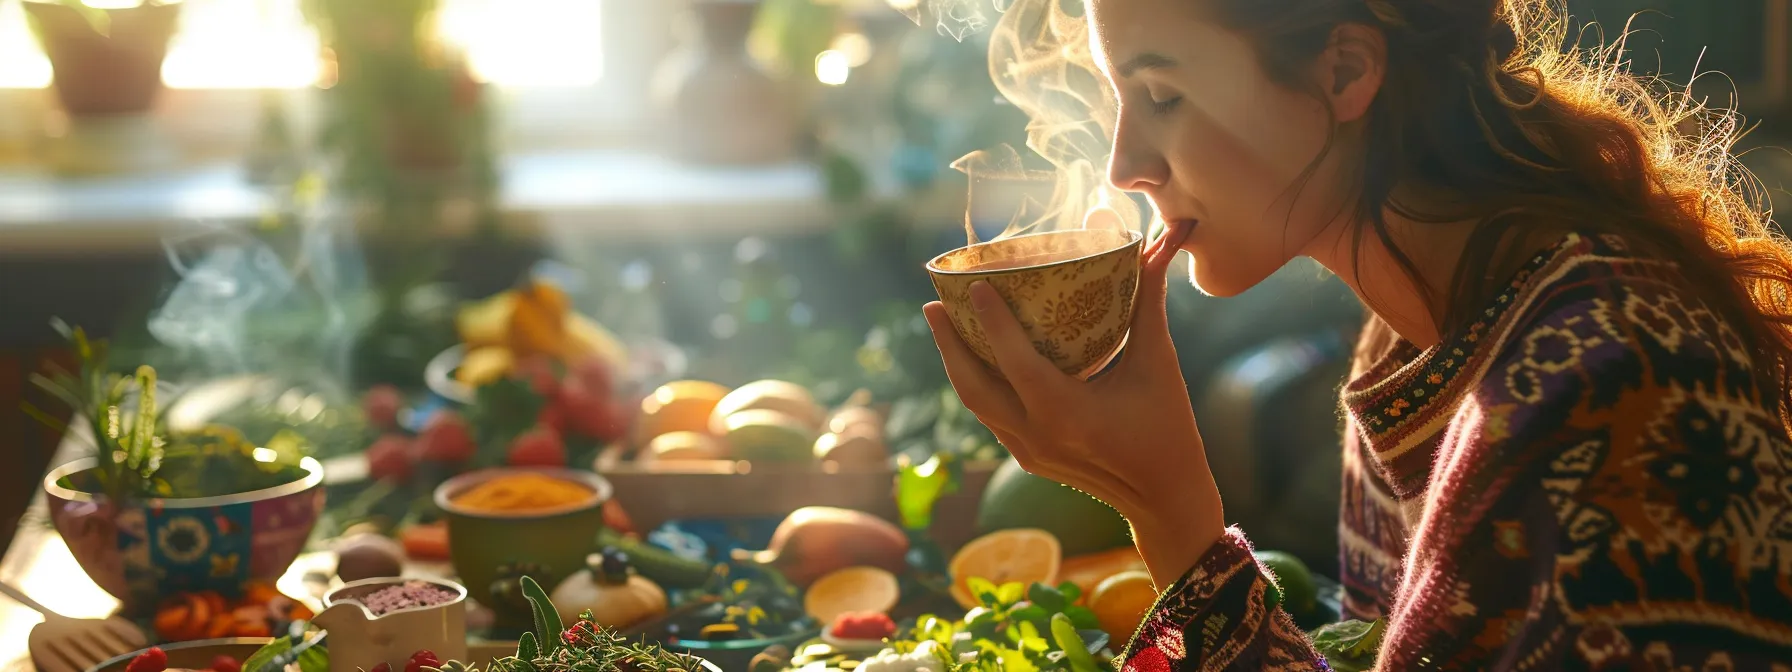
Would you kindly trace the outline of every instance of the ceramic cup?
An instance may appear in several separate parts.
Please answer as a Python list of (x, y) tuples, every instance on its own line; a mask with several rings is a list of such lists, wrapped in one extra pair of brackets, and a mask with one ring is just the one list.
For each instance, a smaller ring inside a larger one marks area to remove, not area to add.
[(927, 264), (928, 272), (956, 330), (977, 356), (994, 369), (996, 362), (970, 302), (970, 285), (985, 280), (1008, 302), (1036, 350), (1066, 374), (1085, 379), (1104, 368), (1122, 349), (1130, 327), (1141, 266), (1143, 237), (1139, 232), (1115, 228), (1073, 230), (1023, 235), (965, 247), (940, 255)]
[[(442, 660), (465, 660), (467, 656), (466, 617), (467, 589), (453, 581), (395, 577), (380, 577), (346, 583), (324, 595), (325, 610), (313, 618), (313, 623), (327, 632), (332, 669), (353, 670), (373, 670), (380, 662), (388, 663), (393, 670), (402, 670), (415, 651), (430, 650)], [(457, 598), (442, 604), (401, 609), (376, 616), (358, 600), (382, 589), (414, 581), (428, 583), (455, 593)]]

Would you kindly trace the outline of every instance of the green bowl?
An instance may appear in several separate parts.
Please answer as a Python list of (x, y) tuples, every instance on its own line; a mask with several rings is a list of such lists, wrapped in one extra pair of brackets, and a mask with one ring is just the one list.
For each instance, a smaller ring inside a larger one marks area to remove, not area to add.
[[(434, 492), (434, 501), (444, 515), (448, 527), (451, 564), (473, 600), (492, 608), (499, 628), (530, 624), (528, 606), (509, 591), (492, 592), (495, 584), (506, 577), (501, 570), (520, 565), (534, 565), (529, 575), (550, 593), (561, 580), (584, 567), (586, 557), (595, 550), (597, 534), (603, 529), (602, 504), (612, 496), (611, 483), (593, 472), (561, 468), (518, 467), (485, 469), (460, 475), (443, 482)], [(552, 509), (515, 512), (491, 512), (470, 510), (455, 504), (452, 498), (476, 486), (501, 476), (535, 473), (576, 483), (593, 490), (591, 499)]]

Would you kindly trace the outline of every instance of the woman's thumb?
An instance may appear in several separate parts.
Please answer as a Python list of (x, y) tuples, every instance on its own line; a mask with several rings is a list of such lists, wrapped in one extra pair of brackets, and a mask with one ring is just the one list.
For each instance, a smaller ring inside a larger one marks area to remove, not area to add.
[(1135, 298), (1133, 322), (1129, 342), (1144, 348), (1169, 347), (1169, 333), (1167, 315), (1167, 291), (1169, 270), (1191, 225), (1177, 224), (1168, 229), (1144, 253), (1138, 288)]

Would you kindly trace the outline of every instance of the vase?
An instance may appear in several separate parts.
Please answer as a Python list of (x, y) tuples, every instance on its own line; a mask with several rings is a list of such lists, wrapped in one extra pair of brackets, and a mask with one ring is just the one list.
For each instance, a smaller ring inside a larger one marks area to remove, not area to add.
[(27, 1), (22, 4), (52, 68), (56, 93), (65, 111), (72, 117), (137, 114), (149, 111), (162, 87), (161, 68), (178, 19), (181, 3), (147, 4), (127, 8), (105, 9), (108, 25), (104, 35), (88, 22), (88, 18), (69, 6), (48, 2)]
[(654, 78), (652, 93), (670, 152), (682, 161), (707, 164), (764, 164), (792, 158), (795, 148), (795, 122), (785, 87), (747, 53), (747, 40), (760, 0), (692, 0), (686, 19), (687, 35), (667, 58)]

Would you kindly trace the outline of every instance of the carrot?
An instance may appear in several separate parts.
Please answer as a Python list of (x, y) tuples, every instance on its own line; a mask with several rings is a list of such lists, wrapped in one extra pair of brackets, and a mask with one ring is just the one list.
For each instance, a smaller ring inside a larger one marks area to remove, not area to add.
[(445, 560), (450, 557), (449, 550), (448, 532), (445, 521), (436, 523), (411, 525), (403, 530), (399, 535), (402, 546), (407, 556), (414, 560)]

